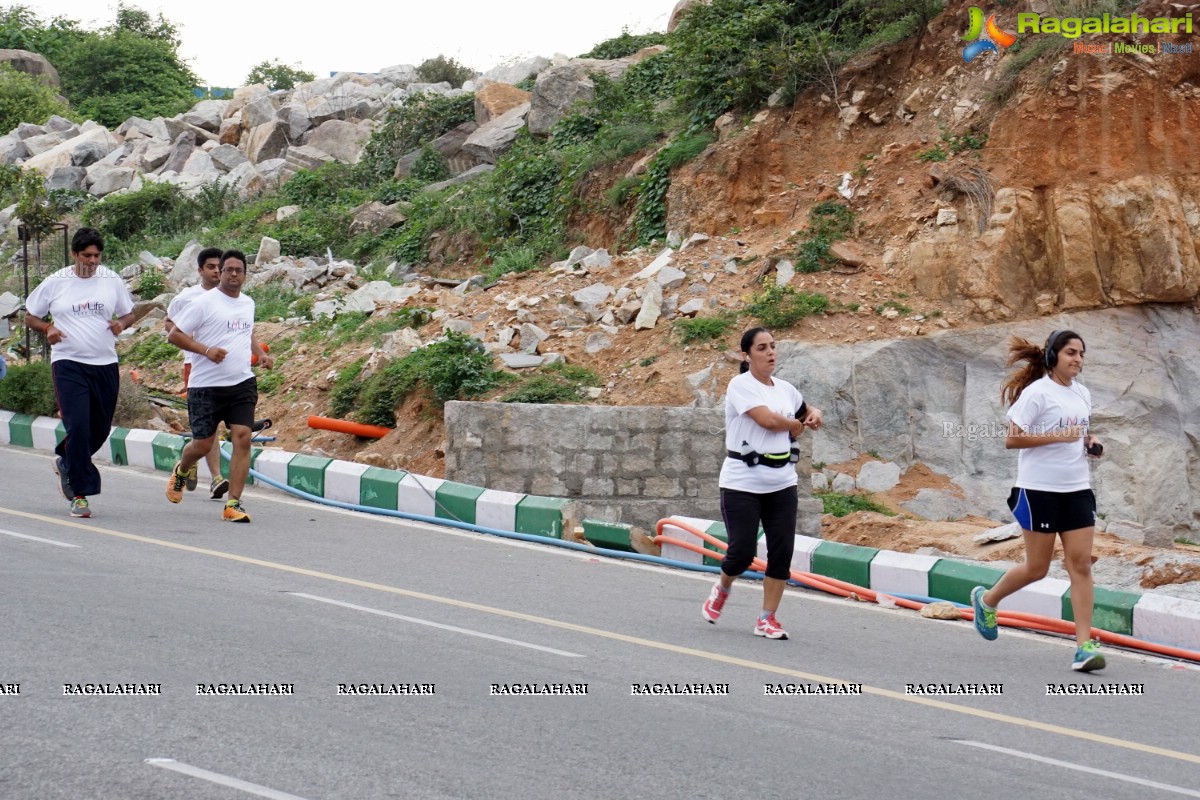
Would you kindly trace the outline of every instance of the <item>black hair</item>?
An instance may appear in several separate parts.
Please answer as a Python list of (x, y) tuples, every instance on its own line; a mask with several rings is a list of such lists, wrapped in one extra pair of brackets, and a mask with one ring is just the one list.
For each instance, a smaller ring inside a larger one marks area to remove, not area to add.
[(89, 227), (84, 227), (76, 230), (72, 238), (71, 249), (72, 253), (80, 253), (90, 246), (96, 246), (99, 251), (103, 253), (104, 247), (103, 238), (99, 230)]
[[(770, 332), (764, 327), (758, 327), (752, 328), (743, 333), (740, 343), (741, 351), (746, 354), (749, 354), (755, 339), (759, 333)], [(749, 371), (749, 364), (747, 360), (743, 359), (739, 368), (739, 372), (742, 373)]]
[(1048, 353), (1053, 350), (1056, 359), (1058, 350), (1072, 339), (1078, 339), (1086, 352), (1086, 345), (1080, 335), (1072, 330), (1065, 329), (1052, 332), (1045, 345), (1041, 347), (1021, 337), (1013, 336), (1010, 343), (1006, 366), (1013, 367), (1021, 362), (1025, 362), (1025, 366), (1015, 371), (1006, 378), (1001, 388), (1001, 399), (1004, 404), (1011, 405), (1019, 398), (1024, 389), (1050, 372)]
[(209, 247), (201, 250), (197, 256), (197, 268), (202, 267), (207, 260), (214, 258), (220, 259), (222, 254), (221, 248)]
[(245, 267), (247, 264), (246, 255), (241, 251), (236, 249), (229, 249), (220, 254), (220, 265), (222, 269), (227, 261), (232, 258), (240, 260)]

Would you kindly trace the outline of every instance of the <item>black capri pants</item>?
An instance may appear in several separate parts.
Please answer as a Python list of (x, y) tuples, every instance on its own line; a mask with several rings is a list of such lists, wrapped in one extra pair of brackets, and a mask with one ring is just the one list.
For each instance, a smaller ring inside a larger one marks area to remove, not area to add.
[(796, 485), (773, 492), (761, 494), (732, 489), (720, 488), (722, 515), (728, 538), (728, 547), (720, 568), (724, 574), (736, 577), (747, 570), (757, 553), (757, 535), (760, 523), (765, 535), (767, 547), (767, 567), (765, 573), (767, 577), (788, 581), (794, 546), (798, 501), (798, 490)]

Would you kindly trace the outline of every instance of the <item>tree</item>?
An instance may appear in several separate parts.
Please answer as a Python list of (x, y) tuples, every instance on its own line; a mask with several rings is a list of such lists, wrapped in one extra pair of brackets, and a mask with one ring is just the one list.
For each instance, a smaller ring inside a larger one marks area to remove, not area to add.
[(64, 93), (80, 114), (111, 128), (117, 127), (131, 116), (150, 118), (157, 116), (169, 117), (186, 110), (194, 104), (197, 78), (177, 52), (177, 29), (160, 15), (156, 21), (140, 10), (122, 5), (118, 8), (118, 22), (99, 33), (88, 33), (67, 49), (58, 65)]
[(270, 90), (291, 90), (297, 85), (315, 80), (314, 74), (300, 68), (282, 64), (278, 59), (271, 61), (264, 61), (254, 66), (245, 79), (245, 85), (265, 84)]
[(38, 124), (44, 123), (51, 115), (70, 116), (71, 112), (59, 99), (55, 91), (38, 78), (16, 70), (5, 64), (0, 64), (0, 131), (10, 131), (23, 121)]
[(465, 82), (474, 78), (477, 74), (473, 69), (461, 64), (454, 59), (440, 55), (423, 61), (417, 68), (416, 72), (422, 81), (428, 83), (448, 82), (452, 88), (460, 88)]

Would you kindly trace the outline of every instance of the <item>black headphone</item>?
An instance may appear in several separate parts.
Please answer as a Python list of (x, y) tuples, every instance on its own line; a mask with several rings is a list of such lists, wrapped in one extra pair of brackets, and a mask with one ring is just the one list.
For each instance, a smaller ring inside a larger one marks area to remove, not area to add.
[(1044, 349), (1044, 363), (1047, 369), (1051, 369), (1056, 365), (1058, 356), (1057, 350), (1055, 346), (1057, 338), (1066, 331), (1063, 329), (1056, 329), (1051, 333), (1046, 342)]

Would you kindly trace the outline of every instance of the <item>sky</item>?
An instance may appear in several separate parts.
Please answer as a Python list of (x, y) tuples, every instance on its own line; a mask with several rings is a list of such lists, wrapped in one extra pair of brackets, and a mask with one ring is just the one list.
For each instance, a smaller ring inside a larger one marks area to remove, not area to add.
[[(354, 1), (302, 4), (255, 0), (128, 0), (126, 4), (163, 16), (179, 27), (182, 41), (180, 52), (205, 86), (238, 87), (255, 64), (275, 60), (305, 69), (320, 78), (337, 71), (374, 72), (395, 64), (416, 64), (442, 54), (479, 71), (533, 56), (580, 55), (601, 41), (618, 36), (625, 26), (633, 33), (664, 31), (676, 0), (601, 0), (595, 3), (578, 3), (567, 0), (430, 0), (390, 3)], [(58, 15), (79, 21), (86, 30), (110, 25), (116, 17), (117, 0), (0, 0), (0, 8), (20, 4), (31, 8), (44, 22)]]

